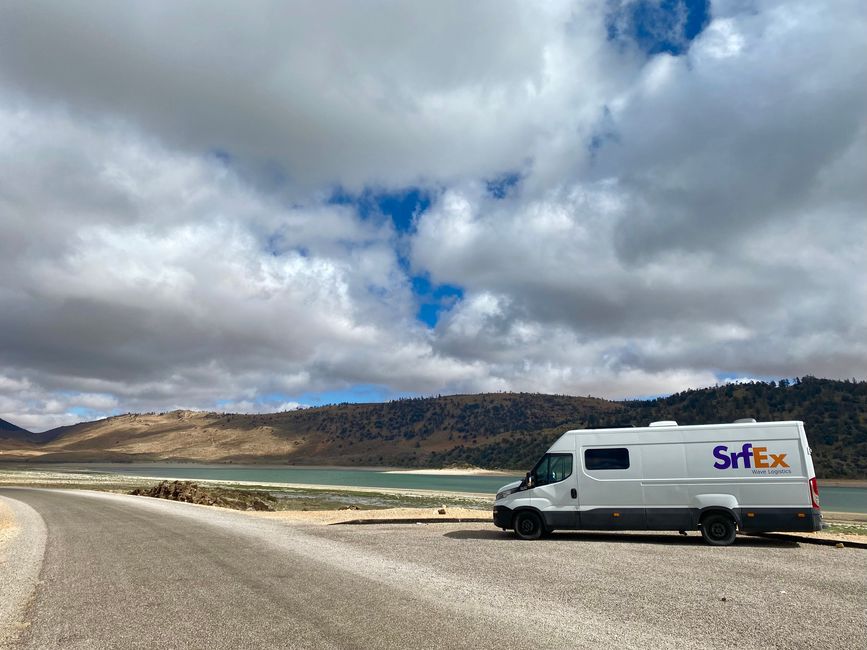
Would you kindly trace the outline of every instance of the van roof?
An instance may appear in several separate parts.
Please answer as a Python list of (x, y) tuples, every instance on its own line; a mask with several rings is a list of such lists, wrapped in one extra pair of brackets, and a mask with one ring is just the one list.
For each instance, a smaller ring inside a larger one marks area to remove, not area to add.
[(597, 434), (627, 432), (633, 433), (644, 430), (657, 432), (668, 431), (689, 431), (713, 429), (733, 429), (777, 427), (797, 425), (803, 426), (803, 421), (773, 421), (769, 422), (757, 422), (723, 423), (696, 425), (671, 425), (661, 426), (633, 427), (635, 426), (592, 429), (572, 429), (564, 433), (585, 434)]

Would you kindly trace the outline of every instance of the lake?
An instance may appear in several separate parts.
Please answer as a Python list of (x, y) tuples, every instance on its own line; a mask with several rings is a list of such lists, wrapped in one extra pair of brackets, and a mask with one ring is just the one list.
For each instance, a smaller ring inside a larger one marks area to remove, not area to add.
[[(89, 464), (85, 465), (65, 465), (64, 469), (72, 469), (128, 475), (181, 479), (219, 480), (232, 482), (277, 483), (375, 488), (432, 490), (436, 491), (493, 494), (504, 484), (519, 479), (522, 475), (506, 476), (464, 476), (397, 474), (367, 469), (280, 467), (213, 465), (159, 464)], [(824, 487), (819, 481), (821, 508), (830, 511), (867, 513), (867, 488), (847, 487)]]
[(184, 479), (217, 480), (235, 482), (275, 483), (375, 488), (432, 490), (438, 491), (489, 494), (495, 494), (500, 487), (523, 476), (461, 476), (396, 474), (370, 469), (280, 467), (233, 465), (151, 464), (96, 464), (63, 465), (62, 469), (113, 473), (124, 475)]

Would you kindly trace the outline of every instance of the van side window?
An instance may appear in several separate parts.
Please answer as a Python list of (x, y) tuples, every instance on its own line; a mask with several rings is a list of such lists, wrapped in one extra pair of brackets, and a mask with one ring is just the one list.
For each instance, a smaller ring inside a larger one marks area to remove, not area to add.
[(628, 448), (606, 448), (602, 449), (585, 449), (585, 467), (589, 470), (620, 470), (630, 468), (629, 453)]
[(535, 486), (540, 486), (558, 482), (563, 480), (572, 474), (573, 462), (572, 454), (545, 454), (532, 471)]

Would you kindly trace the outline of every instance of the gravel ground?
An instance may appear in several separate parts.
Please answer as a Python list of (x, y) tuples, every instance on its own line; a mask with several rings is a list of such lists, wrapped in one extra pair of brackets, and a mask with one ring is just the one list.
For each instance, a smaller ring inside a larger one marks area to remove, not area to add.
[(755, 648), (863, 648), (867, 630), (867, 551), (816, 546), (745, 537), (729, 548), (706, 547), (698, 535), (618, 533), (558, 533), (541, 542), (522, 542), (491, 527), (451, 525), (406, 526), (388, 525), (330, 529), (329, 539), (387, 555), (391, 562), (412, 564), (417, 572), (429, 575), (441, 593), (459, 593), (462, 601), (522, 621), (528, 626), (560, 632), (558, 642), (574, 648), (575, 640), (598, 647), (661, 648), (728, 648), (745, 645)]
[(44, 519), (49, 532), (40, 588), (30, 613), (32, 625), (21, 642), (23, 648), (371, 648), (500, 648), (505, 647), (696, 648), (863, 648), (867, 629), (867, 551), (743, 537), (729, 548), (706, 547), (698, 535), (562, 533), (540, 542), (523, 542), (487, 524), (325, 526), (150, 499), (91, 492), (2, 489), (1, 494), (30, 504)]
[[(471, 509), (450, 506), (445, 508), (446, 514), (440, 516), (438, 508), (391, 508), (379, 510), (329, 510), (307, 511), (251, 512), (244, 513), (252, 516), (281, 521), (299, 523), (309, 523), (326, 525), (351, 522), (358, 520), (386, 520), (403, 519), (410, 523), (419, 518), (429, 524), (431, 519), (461, 519), (468, 520), (481, 519), (490, 520), (491, 515), (490, 510)], [(805, 541), (820, 540), (848, 543), (856, 542), (862, 544), (867, 543), (867, 536), (860, 531), (866, 530), (864, 524), (854, 523), (859, 532), (831, 532), (785, 533), (786, 537), (797, 538)]]
[(416, 519), (434, 519), (438, 518), (446, 520), (456, 518), (469, 519), (490, 518), (492, 513), (488, 510), (450, 507), (445, 507), (446, 514), (440, 516), (438, 508), (393, 508), (374, 510), (336, 510), (257, 512), (248, 511), (244, 513), (250, 516), (276, 521), (300, 523), (323, 524), (327, 525), (348, 522), (361, 519), (368, 520), (377, 520), (404, 519), (411, 522)]

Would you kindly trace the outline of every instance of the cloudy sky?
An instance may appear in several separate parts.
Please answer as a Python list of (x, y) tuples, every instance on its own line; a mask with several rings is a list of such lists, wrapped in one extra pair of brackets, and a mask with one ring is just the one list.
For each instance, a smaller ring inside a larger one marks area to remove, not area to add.
[(10, 1), (0, 4), (0, 417), (36, 430), (120, 412), (193, 408), (264, 412), (326, 402), (379, 400), (404, 395), (513, 390), (621, 397), (657, 395), (741, 377), (867, 377), (867, 10), (862, 0), (585, 1), (365, 2)]

